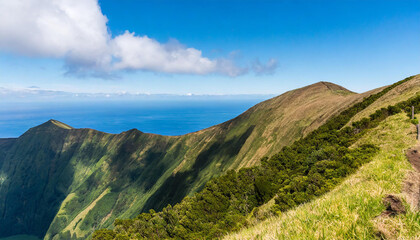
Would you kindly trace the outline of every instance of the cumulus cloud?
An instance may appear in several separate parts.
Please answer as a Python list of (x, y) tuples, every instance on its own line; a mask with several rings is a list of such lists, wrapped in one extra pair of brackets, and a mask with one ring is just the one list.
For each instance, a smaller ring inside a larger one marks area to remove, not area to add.
[(145, 36), (137, 36), (127, 31), (125, 33), (114, 38), (112, 42), (112, 49), (113, 55), (116, 59), (120, 59), (113, 66), (114, 69), (145, 69), (153, 71), (159, 71), (171, 73), (184, 73), (205, 74), (216, 71), (217, 62), (204, 57), (202, 55), (201, 51), (193, 48), (186, 48), (179, 44), (161, 44), (155, 40)]
[(25, 55), (37, 57), (45, 57), (64, 58), (69, 62), (75, 62), (98, 69), (106, 68), (112, 58), (108, 48), (110, 37), (106, 24), (108, 20), (102, 13), (96, 0), (0, 0), (0, 48)]
[(125, 70), (140, 70), (169, 73), (197, 74), (201, 75), (215, 73), (236, 76), (245, 73), (246, 69), (238, 67), (231, 59), (210, 59), (203, 56), (200, 50), (184, 46), (176, 42), (161, 43), (146, 36), (138, 36), (128, 31), (113, 38), (107, 27), (107, 18), (102, 13), (97, 0), (0, 0), (0, 49), (12, 52), (35, 57), (46, 57), (64, 59), (68, 70), (70, 74), (82, 75), (86, 74), (103, 77), (116, 71)]

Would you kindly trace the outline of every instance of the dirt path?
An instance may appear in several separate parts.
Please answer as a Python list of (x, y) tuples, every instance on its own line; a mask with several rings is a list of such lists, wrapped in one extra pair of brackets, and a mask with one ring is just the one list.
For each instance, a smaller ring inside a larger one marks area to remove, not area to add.
[(412, 165), (415, 170), (409, 172), (407, 177), (405, 181), (404, 182), (403, 192), (406, 194), (408, 203), (412, 206), (412, 208), (417, 210), (420, 209), (420, 145), (417, 145), (412, 148), (408, 149), (406, 154), (409, 161)]
[(413, 167), (413, 168), (417, 170), (417, 172), (420, 172), (420, 145), (417, 145), (412, 148), (408, 149), (407, 153), (407, 157)]
[(420, 145), (417, 145), (412, 148), (409, 149), (406, 154), (408, 159), (412, 165), (414, 169), (416, 169), (417, 172), (420, 172)]

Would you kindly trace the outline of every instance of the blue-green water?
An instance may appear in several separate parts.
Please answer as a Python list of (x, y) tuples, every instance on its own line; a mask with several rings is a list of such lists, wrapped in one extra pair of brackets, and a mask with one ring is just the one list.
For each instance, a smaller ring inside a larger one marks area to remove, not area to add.
[(134, 128), (144, 132), (166, 135), (180, 135), (200, 130), (223, 122), (233, 118), (264, 99), (260, 98), (246, 99), (199, 100), (199, 101), (186, 100), (120, 101), (102, 101), (90, 102), (86, 101), (72, 102), (49, 102), (27, 103), (0, 103), (0, 138), (14, 137), (18, 137), (30, 128), (52, 119), (58, 120), (76, 128), (91, 128), (110, 133), (118, 133)]

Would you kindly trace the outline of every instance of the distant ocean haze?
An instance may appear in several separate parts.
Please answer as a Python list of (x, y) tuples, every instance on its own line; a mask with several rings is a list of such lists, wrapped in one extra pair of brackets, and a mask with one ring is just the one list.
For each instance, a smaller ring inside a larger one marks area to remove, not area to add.
[(18, 137), (30, 128), (52, 119), (58, 120), (76, 128), (89, 128), (110, 133), (118, 133), (135, 128), (143, 132), (165, 135), (180, 135), (196, 131), (224, 122), (237, 116), (254, 105), (270, 97), (268, 96), (260, 96), (255, 98), (233, 99), (183, 99), (143, 100), (77, 101), (21, 102), (0, 102), (0, 138)]

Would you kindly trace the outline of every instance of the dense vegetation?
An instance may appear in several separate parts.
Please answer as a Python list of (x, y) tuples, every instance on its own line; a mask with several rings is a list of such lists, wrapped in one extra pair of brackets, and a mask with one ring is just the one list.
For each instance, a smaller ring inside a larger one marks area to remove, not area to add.
[(199, 239), (220, 237), (227, 232), (239, 229), (248, 224), (247, 218), (258, 207), (275, 197), (275, 203), (271, 211), (275, 213), (287, 210), (295, 206), (309, 201), (325, 193), (342, 181), (344, 177), (353, 172), (360, 166), (370, 160), (378, 148), (372, 145), (362, 145), (354, 150), (349, 147), (363, 135), (366, 129), (373, 128), (389, 116), (409, 109), (412, 105), (420, 107), (420, 97), (416, 97), (387, 108), (383, 108), (377, 111), (369, 117), (353, 123), (351, 127), (344, 127), (353, 116), (395, 87), (411, 79), (407, 78), (365, 99), (332, 118), (325, 124), (304, 138), (297, 141), (292, 145), (284, 148), (277, 154), (269, 158), (262, 159), (260, 167), (244, 168), (237, 172), (231, 171), (220, 177), (214, 178), (208, 182), (203, 190), (191, 197), (187, 197), (180, 203), (173, 206), (169, 205), (160, 212), (151, 211), (139, 215), (136, 219), (115, 220), (115, 230), (100, 230), (95, 232), (93, 239), (151, 239), (164, 238), (187, 239)]

